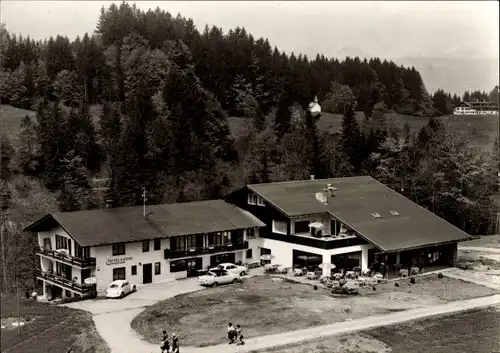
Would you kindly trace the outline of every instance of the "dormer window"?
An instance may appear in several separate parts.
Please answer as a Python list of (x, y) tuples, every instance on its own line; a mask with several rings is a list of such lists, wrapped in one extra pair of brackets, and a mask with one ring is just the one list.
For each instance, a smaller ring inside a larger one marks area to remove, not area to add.
[(396, 211), (391, 211), (393, 210), (389, 211), (390, 214), (394, 216), (396, 216), (400, 214)]
[(248, 204), (252, 205), (265, 206), (263, 198), (257, 195), (250, 193), (248, 195)]
[(375, 213), (371, 213), (372, 217), (377, 218), (381, 218), (381, 215), (379, 213), (373, 212)]
[(249, 192), (248, 197), (248, 204), (252, 205), (256, 205), (257, 203), (257, 195), (253, 194), (250, 194)]

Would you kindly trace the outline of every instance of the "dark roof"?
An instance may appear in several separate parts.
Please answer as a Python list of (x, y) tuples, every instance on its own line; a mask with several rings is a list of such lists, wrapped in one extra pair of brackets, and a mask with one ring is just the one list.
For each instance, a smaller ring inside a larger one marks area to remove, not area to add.
[(51, 229), (57, 221), (81, 246), (92, 246), (109, 244), (121, 242), (130, 242), (156, 238), (163, 238), (178, 235), (196, 234), (266, 226), (266, 225), (249, 213), (221, 200), (211, 200), (207, 201), (154, 205), (146, 206), (147, 219), (143, 217), (143, 210), (142, 206), (71, 212), (56, 212), (48, 215), (26, 228), (27, 231), (37, 232)]
[[(248, 185), (248, 188), (261, 196), (287, 216), (292, 217), (313, 214), (330, 213), (383, 251), (393, 251), (403, 249), (416, 248), (441, 243), (457, 241), (472, 238), (468, 234), (459, 229), (398, 193), (369, 176), (287, 182)], [(328, 206), (316, 200), (315, 194), (325, 188), (327, 184), (331, 184), (339, 190), (334, 191), (334, 196), (328, 198)], [(373, 217), (372, 213), (381, 214), (380, 218)], [(389, 211), (396, 211), (400, 215), (392, 215)]]

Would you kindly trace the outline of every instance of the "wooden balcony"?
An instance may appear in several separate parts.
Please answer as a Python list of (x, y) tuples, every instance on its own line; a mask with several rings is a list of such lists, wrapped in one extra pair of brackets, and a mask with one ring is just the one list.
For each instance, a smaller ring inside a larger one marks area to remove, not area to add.
[(176, 250), (164, 249), (164, 259), (174, 259), (186, 257), (197, 256), (203, 255), (212, 254), (242, 250), (246, 250), (249, 246), (247, 241), (244, 242), (228, 244), (204, 248), (195, 248), (187, 250)]
[(38, 269), (36, 275), (38, 279), (45, 280), (55, 285), (57, 285), (63, 288), (71, 290), (83, 296), (91, 293), (93, 285), (81, 284), (74, 282), (64, 277), (60, 273), (43, 271)]
[(75, 266), (83, 268), (95, 267), (96, 263), (96, 258), (88, 258), (84, 259), (52, 250), (49, 250), (45, 248), (40, 246), (37, 250), (37, 254), (52, 258), (53, 259), (71, 266)]

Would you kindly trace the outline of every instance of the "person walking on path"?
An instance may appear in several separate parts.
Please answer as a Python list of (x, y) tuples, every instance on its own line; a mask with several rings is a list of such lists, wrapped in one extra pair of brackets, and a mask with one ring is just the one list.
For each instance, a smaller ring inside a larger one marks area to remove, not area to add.
[(236, 335), (237, 345), (243, 345), (244, 343), (243, 339), (242, 330), (241, 326), (238, 324), (236, 328), (235, 337)]
[(228, 334), (229, 344), (231, 344), (235, 342), (235, 330), (232, 324), (233, 323), (228, 323)]
[(160, 344), (161, 352), (162, 353), (169, 353), (170, 351), (170, 347), (168, 339), (168, 335), (166, 330), (163, 330), (162, 336), (162, 340)]
[(175, 333), (173, 333), (172, 336), (172, 352), (175, 353), (180, 353), (179, 340)]

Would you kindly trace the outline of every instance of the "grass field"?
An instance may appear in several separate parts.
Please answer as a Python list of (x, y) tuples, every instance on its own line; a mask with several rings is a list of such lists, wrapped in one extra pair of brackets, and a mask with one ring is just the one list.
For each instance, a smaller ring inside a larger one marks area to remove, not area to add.
[[(477, 142), (486, 147), (490, 146), (499, 130), (499, 116), (448, 116), (440, 118), (448, 128), (470, 131), (476, 130), (477, 135)], [(17, 136), (20, 129), (20, 122), (25, 115), (35, 116), (33, 111), (16, 108), (8, 105), (0, 105), (0, 131), (6, 131), (11, 136)], [(428, 122), (428, 118), (401, 115), (397, 114), (389, 114), (387, 118), (397, 123), (402, 128), (406, 121), (408, 122), (413, 132), (417, 132)], [(342, 116), (338, 114), (322, 113), (318, 123), (319, 130), (340, 131)], [(241, 136), (249, 122), (248, 118), (229, 117), (228, 120), (233, 137)], [(100, 106), (93, 106), (90, 113), (95, 117), (99, 116)], [(358, 112), (357, 116), (360, 121), (362, 118), (362, 113)]]
[(416, 285), (410, 285), (408, 280), (401, 282), (400, 287), (395, 287), (393, 283), (379, 284), (375, 292), (371, 288), (362, 288), (358, 297), (334, 297), (325, 287), (314, 290), (311, 285), (299, 283), (270, 276), (258, 276), (246, 279), (239, 284), (215, 288), (178, 296), (158, 303), (148, 308), (132, 321), (132, 327), (148, 341), (156, 344), (158, 340), (158, 327), (164, 327), (167, 323), (169, 331), (177, 333), (185, 346), (208, 346), (226, 342), (225, 330), (228, 322), (242, 325), (246, 337), (252, 337), (302, 329), (308, 327), (326, 324), (431, 305), (494, 294), (494, 290), (458, 280), (428, 276), (420, 277)]
[(302, 353), (306, 352), (323, 353), (446, 353), (464, 353), (481, 352), (496, 353), (500, 352), (499, 328), (500, 324), (500, 307), (470, 311), (436, 318), (414, 321), (403, 324), (388, 326), (371, 330), (355, 335), (350, 335), (342, 337), (334, 337), (323, 339), (319, 342), (311, 342), (265, 350), (255, 351), (251, 353)]
[(109, 349), (96, 330), (90, 313), (84, 311), (61, 307), (20, 298), (20, 312), (21, 320), (27, 323), (20, 328), (20, 335), (17, 334), (17, 328), (12, 326), (12, 322), (17, 322), (16, 298), (13, 294), (9, 294), (1, 297), (1, 323), (5, 327), (1, 329), (1, 351), (8, 353), (38, 353), (43, 352), (66, 353), (69, 347), (73, 348), (73, 353), (109, 353)]

